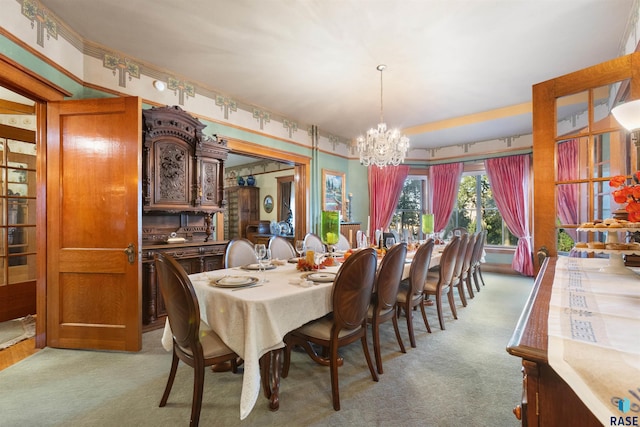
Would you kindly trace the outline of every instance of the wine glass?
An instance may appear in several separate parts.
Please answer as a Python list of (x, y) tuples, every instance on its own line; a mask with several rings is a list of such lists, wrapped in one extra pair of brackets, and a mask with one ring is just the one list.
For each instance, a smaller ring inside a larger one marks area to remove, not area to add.
[(259, 270), (260, 272), (262, 269), (262, 264), (261, 260), (265, 257), (266, 253), (266, 249), (267, 251), (265, 244), (256, 244), (254, 247), (254, 251), (258, 262)]
[(305, 252), (305, 248), (304, 241), (302, 240), (296, 240), (295, 245), (295, 249), (298, 254), (298, 258), (302, 258), (302, 254)]
[(271, 253), (271, 249), (267, 248), (266, 248), (264, 252), (264, 256), (261, 258), (259, 258), (259, 263), (262, 270), (262, 278), (261, 282), (265, 283), (269, 281), (266, 278), (266, 270), (271, 264), (272, 257)]
[(385, 246), (388, 250), (389, 249), (395, 244), (395, 238), (393, 237), (387, 237), (385, 241)]

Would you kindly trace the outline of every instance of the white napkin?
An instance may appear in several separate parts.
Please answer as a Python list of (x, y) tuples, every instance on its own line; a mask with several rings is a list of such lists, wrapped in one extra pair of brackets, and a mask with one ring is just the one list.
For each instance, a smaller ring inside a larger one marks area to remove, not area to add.
[(303, 287), (309, 287), (313, 286), (313, 282), (305, 279), (306, 278), (295, 278), (289, 280), (289, 283), (295, 285)]

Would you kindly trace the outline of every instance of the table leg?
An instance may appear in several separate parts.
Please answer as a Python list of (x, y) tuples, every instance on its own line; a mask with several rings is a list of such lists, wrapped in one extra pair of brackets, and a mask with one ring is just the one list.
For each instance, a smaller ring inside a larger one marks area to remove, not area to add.
[(279, 408), (279, 395), (280, 379), (282, 366), (281, 361), (283, 351), (281, 348), (267, 353), (260, 358), (261, 379), (265, 397), (270, 400), (269, 406), (272, 411), (277, 411)]

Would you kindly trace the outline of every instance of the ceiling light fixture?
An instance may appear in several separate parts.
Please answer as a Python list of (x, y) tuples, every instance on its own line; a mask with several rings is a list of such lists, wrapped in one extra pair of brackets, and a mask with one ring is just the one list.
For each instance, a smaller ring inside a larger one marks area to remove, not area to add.
[(157, 80), (156, 79), (153, 83), (153, 85), (156, 90), (161, 92), (165, 90), (166, 89), (166, 85), (164, 82)]
[(357, 138), (357, 146), (360, 156), (360, 161), (365, 167), (374, 164), (379, 167), (383, 167), (387, 165), (392, 165), (396, 166), (404, 162), (405, 157), (409, 147), (409, 139), (401, 133), (400, 129), (394, 129), (388, 130), (383, 118), (383, 84), (382, 73), (387, 66), (382, 64), (375, 67), (380, 73), (380, 122), (377, 126), (377, 129), (372, 128), (367, 131), (366, 137), (361, 136)]

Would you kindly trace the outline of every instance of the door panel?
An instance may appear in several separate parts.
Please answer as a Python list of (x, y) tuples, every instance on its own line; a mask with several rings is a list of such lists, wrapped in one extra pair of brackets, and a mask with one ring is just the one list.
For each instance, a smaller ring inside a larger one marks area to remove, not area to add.
[[(49, 102), (47, 115), (47, 345), (54, 347), (104, 349), (135, 351), (141, 349), (141, 269), (140, 256), (141, 234), (141, 104), (137, 97), (107, 99)], [(130, 244), (133, 249), (132, 264), (126, 251)]]

